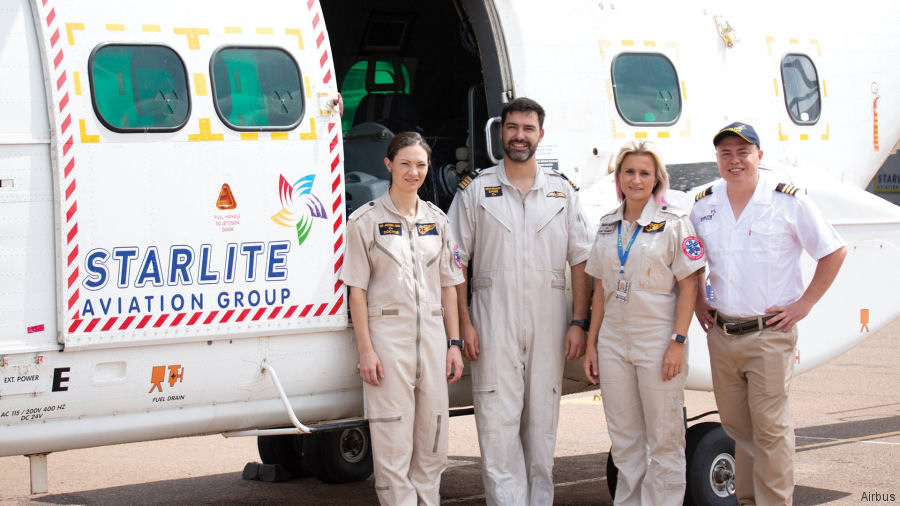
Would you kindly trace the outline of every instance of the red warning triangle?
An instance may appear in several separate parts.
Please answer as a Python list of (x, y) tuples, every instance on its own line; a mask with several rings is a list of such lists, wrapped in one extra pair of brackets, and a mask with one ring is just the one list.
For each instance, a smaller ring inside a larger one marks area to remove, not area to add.
[(224, 183), (221, 188), (216, 205), (217, 209), (236, 209), (236, 202), (233, 195), (231, 190), (228, 184)]

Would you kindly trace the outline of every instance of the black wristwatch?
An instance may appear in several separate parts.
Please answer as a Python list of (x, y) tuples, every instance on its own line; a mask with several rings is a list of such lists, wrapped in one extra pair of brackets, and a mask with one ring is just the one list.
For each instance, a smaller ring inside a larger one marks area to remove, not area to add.
[(460, 350), (462, 350), (464, 346), (464, 341), (461, 339), (452, 339), (448, 340), (448, 349), (453, 346), (457, 346)]
[(686, 340), (686, 336), (681, 334), (674, 333), (671, 339), (676, 342), (680, 344), (684, 344)]
[(569, 326), (576, 326), (582, 328), (586, 333), (589, 329), (590, 323), (588, 319), (573, 319), (569, 324)]

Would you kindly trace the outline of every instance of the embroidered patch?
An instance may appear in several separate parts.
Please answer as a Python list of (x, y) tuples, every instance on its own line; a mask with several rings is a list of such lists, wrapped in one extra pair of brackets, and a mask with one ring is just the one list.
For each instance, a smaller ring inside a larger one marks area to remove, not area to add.
[(601, 223), (598, 228), (598, 234), (607, 234), (616, 231), (616, 223)]
[(439, 235), (434, 223), (419, 223), (416, 225), (418, 236), (423, 236), (432, 235), (436, 236)]
[(663, 231), (665, 227), (666, 222), (664, 221), (662, 222), (652, 222), (644, 227), (643, 230), (646, 233), (655, 233)]
[(701, 217), (700, 220), (701, 222), (708, 221), (712, 220), (713, 218), (716, 214), (716, 210), (712, 209), (707, 215)]
[(694, 236), (687, 236), (682, 242), (682, 248), (683, 252), (689, 259), (694, 260), (701, 259), (704, 255), (705, 250), (702, 244), (698, 238)]
[(402, 236), (402, 228), (400, 223), (379, 223), (378, 227), (380, 235), (395, 235)]
[(564, 193), (557, 191), (552, 191), (547, 194), (546, 197), (565, 198), (566, 195)]
[(485, 197), (493, 197), (502, 196), (502, 186), (493, 186), (491, 187), (484, 187), (484, 191)]
[(459, 269), (463, 269), (463, 264), (462, 264), (458, 245), (454, 246), (453, 254), (453, 258), (456, 265)]

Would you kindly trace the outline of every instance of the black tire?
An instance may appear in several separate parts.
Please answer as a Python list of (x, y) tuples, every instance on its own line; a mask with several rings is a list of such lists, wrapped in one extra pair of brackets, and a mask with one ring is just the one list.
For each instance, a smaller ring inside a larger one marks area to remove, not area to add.
[(370, 436), (368, 427), (356, 427), (348, 429), (309, 434), (304, 439), (304, 461), (311, 474), (323, 482), (335, 484), (357, 482), (367, 479), (373, 472), (373, 467)]
[(703, 506), (710, 505), (721, 506), (738, 504), (734, 491), (734, 442), (725, 432), (720, 423), (714, 422), (704, 422), (688, 428), (686, 439), (686, 447), (687, 469), (686, 474), (687, 484), (684, 504), (691, 506)]
[(610, 495), (613, 500), (615, 499), (615, 495), (617, 484), (618, 470), (614, 463), (611, 452), (611, 450), (609, 451), (606, 466), (606, 470), (607, 484)]
[(279, 435), (277, 436), (261, 436), (257, 437), (257, 441), (258, 451), (261, 459), (264, 464), (280, 464), (295, 478), (305, 477), (309, 475), (309, 471), (304, 463), (302, 448), (304, 435)]

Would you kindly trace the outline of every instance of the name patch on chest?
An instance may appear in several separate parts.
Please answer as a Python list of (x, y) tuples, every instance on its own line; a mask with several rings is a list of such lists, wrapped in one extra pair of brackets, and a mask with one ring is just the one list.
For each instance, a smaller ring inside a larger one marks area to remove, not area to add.
[(484, 191), (485, 197), (497, 197), (503, 195), (502, 188), (501, 186), (490, 186), (488, 187), (484, 187)]
[(661, 222), (652, 222), (644, 227), (643, 228), (643, 232), (648, 233), (655, 233), (663, 231), (665, 227), (666, 222), (665, 221)]
[(565, 198), (565, 194), (559, 191), (552, 191), (547, 194), (546, 197)]
[(402, 228), (400, 223), (378, 223), (379, 234), (383, 236), (386, 235), (393, 235), (402, 236)]
[(416, 229), (419, 236), (426, 236), (430, 235), (437, 236), (439, 235), (435, 223), (416, 223)]
[(617, 228), (616, 223), (601, 223), (598, 228), (598, 234), (608, 234), (614, 232)]

